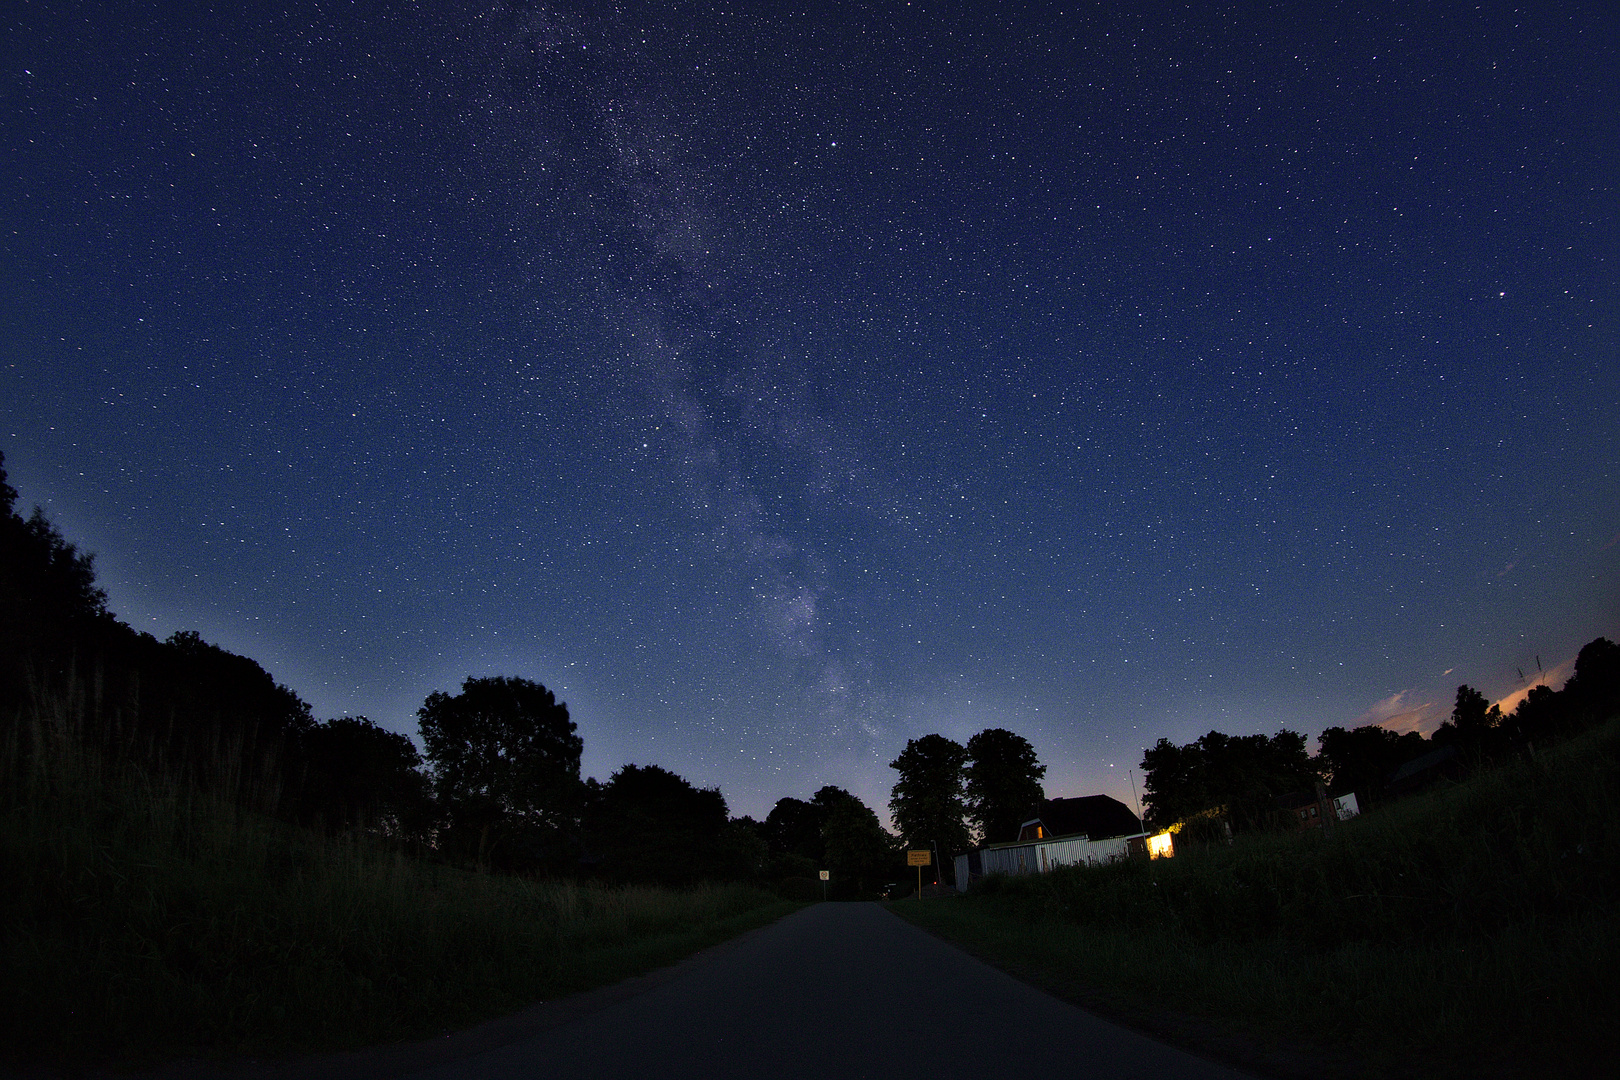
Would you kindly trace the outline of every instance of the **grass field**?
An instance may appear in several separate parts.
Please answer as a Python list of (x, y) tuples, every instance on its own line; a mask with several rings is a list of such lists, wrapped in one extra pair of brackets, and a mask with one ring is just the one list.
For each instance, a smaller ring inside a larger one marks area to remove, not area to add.
[(1377, 809), (1324, 835), (1242, 837), (1235, 846), (1183, 851), (1175, 859), (982, 882), (965, 899), (895, 904), (896, 912), (1058, 993), (1198, 1049), (1277, 1075), (1324, 1077), (1609, 1076), (1620, 1052), (1620, 834), (1620, 721), (1548, 752), (1476, 775), (1471, 781)]
[(470, 873), (413, 859), (374, 840), (322, 837), (242, 808), (241, 800), (204, 795), (127, 768), (94, 767), (71, 750), (24, 762), (8, 759), (0, 829), (0, 1052), (14, 1064), (129, 1067), (171, 1058), (347, 1048), (456, 1029), (549, 998), (609, 983), (674, 961), (801, 907), (746, 885), (707, 886), (685, 891), (546, 883)]

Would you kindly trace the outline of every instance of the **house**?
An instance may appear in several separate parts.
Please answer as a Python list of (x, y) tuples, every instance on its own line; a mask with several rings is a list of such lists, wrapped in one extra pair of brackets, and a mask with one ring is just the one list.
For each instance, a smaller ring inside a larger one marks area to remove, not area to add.
[(1149, 837), (1142, 830), (1139, 819), (1124, 804), (1106, 795), (1045, 800), (1036, 813), (1021, 825), (1018, 840), (988, 845), (955, 858), (957, 890), (966, 892), (972, 880), (987, 874), (1016, 874), (1041, 873), (1066, 865), (1097, 865), (1148, 852)]
[(1293, 816), (1295, 829), (1324, 828), (1334, 822), (1346, 820), (1359, 814), (1359, 805), (1354, 792), (1338, 797), (1329, 797), (1319, 783), (1315, 793), (1298, 792), (1277, 797), (1278, 808)]
[(1309, 829), (1325, 827), (1331, 819), (1327, 816), (1331, 813), (1326, 797), (1308, 792), (1294, 792), (1277, 797), (1276, 802), (1277, 808), (1292, 819), (1295, 830), (1301, 831)]
[(1093, 841), (1142, 833), (1141, 821), (1125, 804), (1105, 794), (1081, 797), (1048, 799), (1043, 802), (1035, 815), (1021, 824), (1018, 840), (1025, 841), (1082, 835)]

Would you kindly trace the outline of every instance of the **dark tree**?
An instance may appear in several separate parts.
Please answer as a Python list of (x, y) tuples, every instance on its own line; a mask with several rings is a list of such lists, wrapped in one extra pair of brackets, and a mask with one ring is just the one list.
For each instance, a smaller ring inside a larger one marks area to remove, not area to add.
[(1460, 735), (1477, 736), (1481, 734), (1490, 726), (1490, 706), (1488, 700), (1477, 690), (1465, 684), (1458, 687), (1453, 711), (1450, 720)]
[(1046, 772), (1030, 742), (1013, 732), (998, 728), (981, 731), (967, 742), (964, 794), (968, 820), (977, 831), (981, 843), (997, 843), (1016, 839), (1019, 826), (1039, 808), (1045, 796), (1041, 782)]
[(1289, 793), (1312, 790), (1319, 776), (1305, 749), (1304, 735), (1284, 729), (1271, 737), (1260, 735), (1234, 737), (1213, 731), (1187, 746), (1176, 746), (1163, 739), (1145, 754), (1143, 763), (1148, 822), (1158, 828), (1204, 816), (1222, 816), (1234, 830), (1257, 828), (1273, 818), (1276, 798)]
[(313, 725), (302, 737), (298, 753), (303, 765), (301, 798), (302, 820), (332, 829), (365, 828), (393, 837), (421, 839), (431, 821), (431, 781), (422, 770), (422, 757), (408, 737), (382, 728), (363, 717), (343, 717)]
[(1532, 686), (1513, 713), (1502, 719), (1502, 728), (1506, 737), (1516, 749), (1528, 750), (1570, 734), (1575, 726), (1574, 697), (1566, 692), (1559, 692), (1546, 685)]
[(180, 711), (208, 729), (218, 732), (225, 741), (245, 747), (261, 747), (267, 752), (294, 755), (299, 741), (314, 723), (309, 706), (293, 690), (278, 682), (255, 661), (206, 641), (195, 631), (174, 632), (164, 643), (169, 670), (171, 697)]
[(773, 863), (771, 851), (762, 833), (763, 824), (746, 815), (728, 821), (722, 844), (722, 860), (729, 878), (757, 880), (768, 876)]
[(682, 886), (705, 880), (732, 880), (751, 876), (746, 830), (730, 823), (725, 798), (717, 788), (699, 789), (677, 774), (657, 766), (628, 765), (615, 772), (592, 800), (586, 816), (586, 844), (599, 872), (609, 880)]
[[(805, 900), (823, 896), (818, 871), (828, 869), (823, 831), (832, 807), (824, 800), (806, 801), (786, 796), (778, 801), (759, 828), (759, 834), (767, 845), (769, 853), (763, 875), (784, 897)], [(830, 787), (824, 791), (839, 791)]]
[(93, 555), (79, 552), (36, 507), (30, 517), (24, 520), (14, 509), (18, 493), (7, 481), (3, 457), (0, 453), (0, 614), (9, 620), (22, 619), (30, 623), (45, 617), (56, 623), (105, 615), (106, 593), (95, 584)]
[[(94, 749), (100, 762), (133, 761), (176, 782), (204, 787), (265, 811), (288, 813), (295, 811), (282, 786), (300, 770), (299, 739), (312, 723), (307, 705), (251, 660), (207, 643), (193, 632), (177, 633), (165, 643), (131, 629), (106, 610), (106, 593), (96, 584), (93, 557), (76, 549), (37, 508), (27, 520), (15, 513), (17, 491), (9, 484), (0, 455), (0, 725), (32, 715), (59, 715), (71, 721), (57, 730)], [(27, 730), (18, 730), (17, 750), (28, 755), (36, 751)]]
[(97, 622), (112, 621), (105, 608), (106, 593), (96, 585), (92, 555), (82, 553), (36, 508), (26, 520), (13, 510), (19, 493), (8, 483), (0, 454), (0, 708), (7, 712), (24, 698), (25, 672), (31, 659), (54, 670), (63, 667), (76, 649), (77, 639)]
[(1555, 691), (1544, 685), (1533, 686), (1511, 715), (1501, 719), (1502, 739), (1517, 750), (1529, 750), (1568, 737), (1620, 713), (1620, 646), (1600, 636), (1583, 646), (1576, 659), (1575, 671), (1561, 690)]
[(1580, 721), (1585, 725), (1598, 723), (1620, 713), (1620, 645), (1600, 636), (1584, 646), (1577, 656), (1574, 673), (1562, 691), (1571, 697), (1573, 707), (1581, 713)]
[(826, 806), (789, 797), (778, 800), (759, 830), (773, 853), (783, 855), (797, 855), (817, 863), (822, 860), (824, 849), (822, 830), (828, 811)]
[(1402, 765), (1427, 752), (1431, 748), (1423, 736), (1415, 732), (1399, 734), (1377, 725), (1365, 725), (1348, 731), (1340, 727), (1329, 727), (1319, 736), (1320, 760), (1334, 794), (1356, 793), (1362, 802), (1376, 801), (1382, 794), (1387, 777)]
[(970, 848), (972, 842), (965, 820), (967, 811), (963, 791), (966, 750), (959, 744), (936, 733), (908, 741), (906, 748), (889, 766), (901, 774), (893, 789), (889, 806), (895, 822), (908, 844), (916, 848), (937, 848), (941, 875), (948, 881), (954, 855)]
[(1144, 801), (1146, 805), (1145, 824), (1160, 828), (1188, 820), (1218, 804), (1218, 798), (1211, 783), (1200, 742), (1179, 746), (1162, 737), (1154, 747), (1146, 751), (1142, 762)]
[(520, 678), (467, 678), (459, 694), (431, 693), (418, 713), (421, 735), (432, 770), (436, 795), (447, 820), (446, 845), (484, 866), (495, 862), (509, 869), (528, 869), (552, 861), (575, 824), (581, 798), (580, 761), (583, 745), (565, 706), (544, 685)]
[(901, 877), (904, 867), (896, 840), (882, 826), (875, 813), (856, 796), (840, 788), (826, 785), (816, 793), (811, 802), (825, 814), (822, 830), (825, 867), (831, 874), (831, 895), (835, 898), (869, 897), (880, 893), (886, 884)]
[(1458, 686), (1453, 710), (1450, 717), (1434, 734), (1432, 741), (1440, 745), (1454, 744), (1461, 753), (1470, 757), (1486, 754), (1494, 748), (1493, 732), (1501, 722), (1500, 708), (1492, 704), (1477, 690), (1465, 684)]

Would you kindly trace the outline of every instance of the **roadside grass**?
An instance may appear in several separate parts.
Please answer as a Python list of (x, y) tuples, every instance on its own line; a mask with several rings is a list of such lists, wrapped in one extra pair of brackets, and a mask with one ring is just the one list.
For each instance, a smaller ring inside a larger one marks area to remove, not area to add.
[(454, 1030), (546, 999), (604, 985), (669, 963), (804, 906), (747, 885), (710, 885), (688, 890), (621, 888), (534, 881), (465, 872), (413, 858), (370, 836), (320, 836), (253, 811), (222, 789), (207, 794), (129, 766), (100, 764), (51, 732), (39, 728), (24, 755), (15, 736), (0, 746), (0, 882), (0, 1054), (19, 1066), (133, 1068), (184, 1056), (222, 1057), (350, 1048)]
[(1166, 1037), (1274, 1074), (1322, 1077), (1611, 1075), (1620, 1053), (1620, 792), (1619, 719), (1546, 753), (1477, 774), (1470, 781), (1382, 807), (1322, 834), (1244, 837), (1231, 847), (1185, 850), (1172, 859), (984, 881), (962, 899), (894, 905), (895, 912), (1053, 991)]

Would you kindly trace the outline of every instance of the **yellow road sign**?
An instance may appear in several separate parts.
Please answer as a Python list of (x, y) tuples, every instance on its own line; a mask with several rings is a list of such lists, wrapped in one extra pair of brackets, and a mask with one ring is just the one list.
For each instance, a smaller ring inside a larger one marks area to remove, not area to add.
[(931, 850), (923, 849), (925, 850), (908, 850), (907, 855), (907, 865), (914, 866), (924, 866), (931, 865)]

